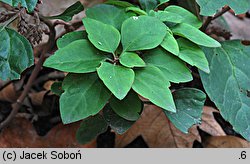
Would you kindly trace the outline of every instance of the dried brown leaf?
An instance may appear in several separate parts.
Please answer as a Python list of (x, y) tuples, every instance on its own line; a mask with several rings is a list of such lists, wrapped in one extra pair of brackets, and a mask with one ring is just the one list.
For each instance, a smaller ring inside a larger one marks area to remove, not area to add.
[(55, 81), (54, 80), (50, 80), (46, 82), (43, 86), (44, 89), (48, 91), (52, 90), (51, 89), (51, 87)]
[(40, 91), (42, 92), (30, 93), (29, 96), (33, 105), (42, 105), (45, 95), (49, 92), (47, 91)]
[(237, 137), (233, 136), (212, 136), (214, 137), (209, 137), (203, 142), (203, 146), (206, 148), (250, 148), (250, 142), (247, 141)]
[(30, 122), (24, 119), (19, 118), (15, 118), (12, 122), (9, 126), (9, 127), (3, 130), (0, 134), (0, 147), (3, 148), (21, 148), (25, 147), (30, 148), (71, 148), (82, 147), (80, 148), (87, 147), (96, 147), (96, 144), (94, 140), (90, 143), (86, 145), (80, 145), (76, 142), (75, 135), (78, 128), (80, 124), (76, 123), (68, 125), (64, 125), (60, 124), (53, 128), (47, 135), (42, 137), (37, 135), (36, 131), (35, 130)]
[(19, 96), (20, 94), (21, 93), (17, 93), (13, 84), (14, 83), (11, 83), (5, 87), (1, 90), (0, 91), (0, 101), (13, 102), (15, 102)]
[(189, 134), (185, 134), (176, 129), (169, 121), (166, 116), (162, 111), (160, 108), (153, 106), (146, 106), (142, 114), (140, 119), (133, 125), (131, 129), (126, 132), (125, 134), (116, 136), (116, 147), (123, 147), (129, 144), (130, 143), (139, 136), (141, 135), (149, 147), (157, 148), (164, 147), (172, 148), (179, 147), (192, 147), (193, 141), (195, 140), (199, 140), (198, 132), (194, 130), (191, 130)]
[(222, 136), (226, 135), (220, 126), (216, 121), (212, 113), (218, 111), (210, 107), (204, 107), (204, 111), (202, 117), (202, 124), (194, 126), (189, 129), (189, 133), (185, 134), (178, 130), (167, 118), (160, 108), (153, 106), (146, 106), (140, 118), (125, 134), (116, 136), (116, 147), (124, 147), (130, 143), (134, 140), (139, 136), (142, 136), (145, 141), (149, 147), (156, 148), (161, 147), (172, 148), (179, 147), (184, 148), (188, 148), (192, 147), (195, 140), (202, 142), (198, 132), (197, 127), (198, 126), (204, 131), (212, 135), (217, 136)]
[(213, 113), (219, 113), (219, 111), (211, 107), (204, 107), (202, 117), (202, 123), (203, 124), (199, 125), (200, 129), (201, 129), (209, 134), (213, 136), (226, 136), (225, 132), (223, 130), (216, 120), (215, 119), (213, 115)]

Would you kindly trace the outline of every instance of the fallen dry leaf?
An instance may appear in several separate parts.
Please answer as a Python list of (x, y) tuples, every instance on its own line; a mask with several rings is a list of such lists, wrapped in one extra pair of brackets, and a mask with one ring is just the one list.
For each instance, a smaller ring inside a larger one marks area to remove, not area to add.
[(195, 140), (199, 140), (198, 134), (198, 130), (191, 130), (190, 134), (183, 134), (172, 125), (171, 124), (165, 115), (160, 108), (150, 105), (146, 106), (145, 107), (145, 108), (141, 116), (141, 117), (125, 134), (116, 136), (116, 147), (124, 147), (130, 143), (139, 136), (141, 135), (149, 147), (157, 148), (164, 147), (173, 147), (171, 148), (180, 147), (192, 147), (193, 141)]
[(202, 117), (202, 121), (203, 121), (201, 125), (196, 125), (189, 129), (189, 133), (185, 134), (178, 130), (167, 118), (160, 108), (148, 104), (145, 108), (140, 118), (125, 134), (121, 135), (116, 134), (116, 147), (124, 147), (130, 143), (139, 136), (142, 136), (145, 141), (149, 147), (156, 148), (162, 147), (171, 148), (179, 147), (184, 148), (188, 148), (192, 147), (195, 140), (202, 142), (198, 132), (197, 127), (198, 126), (204, 131), (212, 135), (217, 136), (222, 136), (226, 135), (220, 126), (216, 121), (213, 116), (212, 112), (219, 112), (214, 109), (210, 107), (204, 107), (204, 111)]
[(51, 89), (51, 87), (55, 81), (54, 80), (50, 80), (46, 82), (43, 86), (44, 89), (48, 91), (52, 90)]
[(47, 135), (42, 137), (37, 135), (37, 134), (31, 123), (27, 120), (22, 118), (15, 118), (7, 128), (3, 130), (0, 134), (0, 147), (3, 148), (21, 148), (25, 147), (30, 148), (73, 148), (80, 147), (78, 148), (92, 147), (96, 147), (96, 143), (97, 142), (93, 141), (90, 143), (85, 145), (81, 145), (76, 142), (75, 135), (78, 128), (80, 124), (79, 122), (74, 124), (64, 125), (60, 124), (56, 126), (51, 130), (49, 132)]
[(219, 111), (211, 107), (204, 107), (203, 109), (202, 120), (202, 124), (197, 126), (199, 126), (200, 130), (201, 129), (209, 134), (213, 136), (226, 136), (226, 134), (218, 123), (215, 119), (213, 115), (213, 113), (219, 113)]
[(49, 91), (42, 91), (40, 92), (30, 93), (28, 94), (30, 99), (31, 99), (32, 104), (35, 105), (42, 105), (42, 104), (44, 100), (44, 98), (48, 92)]
[(214, 136), (210, 137), (207, 137), (203, 143), (202, 143), (205, 148), (250, 148), (250, 142), (249, 142), (238, 137), (232, 136)]
[(20, 94), (21, 93), (17, 93), (16, 91), (13, 83), (11, 83), (5, 87), (1, 90), (0, 91), (0, 101), (2, 101), (11, 102), (11, 103), (16, 101), (16, 100)]

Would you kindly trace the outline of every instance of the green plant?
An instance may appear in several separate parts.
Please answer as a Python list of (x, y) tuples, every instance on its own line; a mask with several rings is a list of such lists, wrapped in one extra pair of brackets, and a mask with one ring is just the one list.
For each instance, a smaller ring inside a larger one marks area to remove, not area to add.
[[(164, 8), (162, 4), (170, 0), (148, 0), (139, 0), (140, 7), (123, 1), (110, 0), (103, 4), (97, 5), (86, 10), (86, 16), (82, 21), (86, 30), (70, 32), (57, 40), (58, 50), (44, 62), (44, 66), (56, 69), (68, 73), (63, 82), (52, 85), (52, 90), (60, 96), (60, 109), (62, 121), (66, 124), (82, 120), (82, 124), (77, 134), (77, 138), (80, 143), (85, 143), (100, 133), (105, 131), (109, 125), (115, 131), (120, 134), (124, 133), (139, 118), (145, 104), (151, 103), (161, 108), (173, 124), (185, 134), (193, 124), (199, 124), (206, 96), (202, 91), (194, 88), (184, 88), (174, 91), (170, 89), (172, 84), (186, 83), (193, 80), (191, 66), (198, 67), (205, 90), (208, 95), (215, 103), (220, 110), (224, 118), (230, 122), (239, 133), (249, 140), (250, 136), (250, 116), (249, 81), (250, 77), (248, 65), (250, 58), (250, 49), (237, 41), (228, 41), (221, 43), (210, 37), (200, 30), (204, 30), (209, 23), (223, 13), (208, 18), (205, 24), (191, 12), (179, 6), (171, 5)], [(1, 65), (0, 77), (5, 80), (19, 78), (23, 70), (32, 65), (33, 58), (31, 45), (25, 38), (13, 30), (7, 28), (5, 23), (1, 28), (0, 40), (16, 39), (0, 45), (1, 59)], [(243, 6), (238, 8), (233, 1), (222, 3), (213, 1), (217, 8), (209, 7), (205, 0), (196, 0), (201, 7), (201, 14), (208, 16), (213, 14), (220, 7), (229, 4), (239, 13), (246, 11), (244, 2), (239, 3)], [(60, 19), (66, 21), (70, 21), (73, 15), (83, 10), (81, 3), (76, 3), (59, 16), (42, 17), (42, 20), (53, 19)], [(32, 12), (37, 1), (31, 1), (22, 5)], [(20, 42), (24, 43), (16, 50)], [(63, 91), (59, 91), (57, 87), (62, 87)], [(18, 1), (11, 4), (16, 6)], [(239, 52), (242, 56), (236, 56)], [(223, 12), (228, 11), (228, 7)]]
[[(209, 72), (208, 64), (204, 52), (196, 45), (201, 45), (209, 47), (219, 47), (220, 43), (203, 33), (198, 29), (202, 24), (193, 14), (182, 8), (177, 6), (169, 6), (163, 11), (158, 11), (150, 10), (147, 12), (131, 4), (129, 7), (119, 7), (108, 4), (101, 4), (86, 10), (86, 18), (83, 18), (83, 23), (86, 30), (80, 33), (81, 38), (73, 32), (68, 34), (67, 37), (59, 39), (58, 44), (59, 50), (52, 56), (46, 60), (44, 66), (54, 68), (61, 71), (70, 72), (64, 81), (62, 87), (64, 91), (60, 98), (60, 107), (62, 119), (64, 123), (70, 123), (84, 119), (90, 116), (98, 114), (105, 106), (108, 102), (115, 113), (124, 119), (130, 121), (136, 121), (140, 116), (143, 105), (138, 94), (160, 107), (169, 115), (176, 112), (176, 107), (170, 88), (170, 82), (187, 82), (192, 80), (192, 75), (184, 61), (199, 68), (204, 71)], [(205, 99), (205, 95), (200, 91), (192, 89), (193, 94), (200, 94), (197, 100), (202, 103)], [(181, 17), (180, 12), (185, 14), (186, 18)], [(176, 40), (174, 35), (181, 36)], [(196, 119), (194, 123), (198, 122), (199, 114)], [(203, 107), (200, 104), (200, 112)], [(182, 129), (186, 133), (188, 129)], [(68, 37), (71, 39), (69, 43)]]

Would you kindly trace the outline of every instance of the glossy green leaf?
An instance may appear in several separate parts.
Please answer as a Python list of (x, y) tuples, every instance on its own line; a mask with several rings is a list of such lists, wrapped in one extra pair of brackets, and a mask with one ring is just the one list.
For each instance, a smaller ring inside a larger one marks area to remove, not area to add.
[(250, 140), (250, 75), (250, 47), (242, 45), (239, 41), (228, 41), (222, 43), (222, 47), (213, 49), (209, 48), (203, 48), (210, 65), (210, 74), (208, 74), (201, 72), (200, 73), (203, 85), (207, 93), (210, 98), (216, 105), (220, 111), (222, 116), (233, 125), (233, 128), (244, 137), (248, 140)]
[(183, 18), (182, 23), (185, 23), (193, 26), (197, 28), (200, 28), (202, 25), (202, 23), (194, 14), (187, 10), (179, 6), (172, 5), (165, 8), (164, 12), (165, 11), (176, 14), (182, 17)]
[(161, 71), (161, 70), (154, 66), (150, 66), (148, 65), (147, 67), (140, 69), (136, 70), (135, 73), (135, 80), (132, 87), (134, 91), (135, 91), (140, 95), (149, 100), (156, 105), (166, 110), (173, 112), (176, 110), (175, 106), (171, 92), (169, 88), (170, 84), (166, 79)]
[(104, 133), (107, 130), (108, 126), (102, 115), (101, 117), (99, 114), (92, 117), (90, 117), (82, 121), (80, 126), (78, 130), (77, 129), (76, 138), (78, 142), (78, 143), (82, 144), (86, 144), (91, 141), (95, 138), (100, 134)]
[(0, 1), (8, 4), (15, 7), (18, 7), (19, 4), (24, 7), (27, 8), (28, 11), (31, 12), (33, 11), (36, 5), (38, 0), (0, 0)]
[(177, 40), (179, 45), (180, 51), (178, 57), (189, 64), (193, 66), (195, 66), (201, 70), (208, 73), (210, 72), (208, 62), (204, 53), (200, 47), (193, 43), (185, 39), (181, 38), (180, 38)]
[(100, 4), (93, 7), (87, 9), (86, 12), (86, 16), (89, 18), (91, 18), (102, 22), (106, 24), (114, 26), (116, 29), (120, 30), (123, 22), (128, 18), (132, 15), (131, 14), (125, 12), (125, 9), (116, 7), (116, 6), (105, 4)]
[(143, 9), (148, 12), (151, 10), (153, 10), (159, 6), (160, 5), (169, 1), (170, 0), (139, 0), (139, 2), (142, 8)]
[(133, 7), (134, 5), (130, 3), (125, 1), (115, 0), (109, 0), (105, 2), (105, 4), (114, 5), (120, 7), (124, 7), (125, 8), (129, 7)]
[(19, 79), (22, 72), (29, 67), (34, 63), (33, 51), (31, 46), (27, 39), (26, 39), (15, 31), (11, 29), (7, 28), (3, 28), (0, 26), (1, 31), (0, 32), (0, 42), (1, 40), (0, 49), (0, 79), (4, 80), (12, 80)]
[(165, 24), (156, 18), (148, 16), (141, 16), (137, 17), (133, 17), (128, 19), (123, 23), (121, 32), (122, 34), (122, 39), (123, 51), (125, 51), (145, 50), (154, 48), (161, 44), (166, 34), (167, 33)]
[(57, 46), (59, 49), (65, 47), (71, 43), (77, 40), (87, 39), (87, 35), (86, 31), (73, 31), (75, 32), (71, 32), (66, 34), (62, 37), (57, 40)]
[(61, 95), (60, 100), (60, 107), (61, 117), (64, 124), (75, 122), (96, 114), (104, 107), (111, 96), (111, 94), (109, 91), (98, 77), (96, 73), (92, 73), (90, 74), (71, 74), (67, 75), (63, 82), (63, 87), (64, 93)]
[(179, 47), (177, 42), (173, 35), (174, 34), (171, 34), (168, 30), (167, 33), (162, 43), (161, 44), (162, 47), (166, 50), (170, 52), (175, 55), (178, 55), (179, 53)]
[(155, 17), (163, 22), (165, 22), (180, 23), (184, 21), (184, 18), (181, 16), (175, 13), (166, 11), (156, 11), (158, 12), (151, 10), (149, 14), (151, 16)]
[(108, 105), (104, 108), (103, 112), (103, 116), (107, 123), (111, 128), (111, 129), (115, 131), (116, 133), (121, 134), (125, 133), (135, 122), (133, 121), (129, 121), (119, 116), (113, 111), (109, 105)]
[(126, 97), (122, 100), (116, 99), (118, 98), (112, 97), (110, 100), (110, 105), (111, 107), (115, 112), (117, 114), (121, 117), (127, 120), (131, 121), (135, 121), (140, 117), (140, 113), (143, 107), (143, 105), (139, 97), (138, 98), (138, 94), (132, 91), (130, 91)]
[(199, 5), (201, 9), (200, 14), (206, 16), (211, 16), (215, 14), (218, 10), (226, 5), (228, 5), (234, 10), (236, 14), (241, 14), (247, 12), (250, 8), (250, 4), (249, 0), (196, 0)]
[(161, 48), (157, 48), (147, 52), (144, 56), (144, 59), (147, 64), (149, 64), (153, 65), (157, 67), (161, 70), (164, 75), (164, 77), (170, 81), (175, 83), (186, 82), (193, 80), (191, 72), (185, 64), (184, 62), (183, 62), (175, 56), (169, 53)]
[(137, 7), (133, 6), (134, 7), (128, 7), (126, 8), (126, 12), (132, 11), (133, 12), (137, 14), (138, 15), (147, 15), (147, 13), (143, 10)]
[(99, 21), (97, 21), (93, 19), (88, 18), (84, 18), (83, 21), (85, 27), (88, 34), (88, 37), (90, 41), (94, 46), (100, 50), (107, 52), (114, 53), (117, 48), (118, 48), (120, 41), (120, 34), (118, 30), (117, 29), (110, 25), (105, 24)]
[(127, 94), (131, 88), (134, 80), (134, 73), (132, 69), (117, 65), (112, 64), (105, 62), (103, 62), (99, 68), (97, 70), (98, 74), (100, 78), (104, 83), (107, 87), (114, 95), (116, 97), (120, 100), (122, 100)]
[(66, 22), (68, 22), (72, 20), (73, 16), (83, 11), (84, 9), (84, 7), (80, 1), (78, 1), (72, 5), (63, 12), (62, 14), (54, 16), (48, 17), (46, 18), (51, 19), (60, 19)]
[(206, 94), (201, 91), (197, 89), (191, 88), (185, 88), (176, 91), (173, 93), (174, 99), (176, 106), (176, 113), (169, 112), (164, 110), (165, 113), (169, 119), (178, 129), (184, 133), (188, 133), (188, 129), (192, 127), (192, 125), (201, 123), (201, 119), (203, 108), (206, 98)]
[(125, 52), (121, 54), (120, 59), (120, 63), (124, 66), (132, 68), (135, 67), (144, 67), (146, 66), (145, 62), (141, 59), (139, 55), (133, 52)]
[(51, 86), (51, 91), (55, 94), (59, 96), (61, 96), (61, 95), (64, 91), (63, 92), (62, 85), (63, 84), (60, 80), (60, 82), (54, 82)]
[(198, 29), (190, 25), (185, 23), (182, 23), (172, 28), (172, 32), (176, 35), (178, 35), (184, 37), (197, 44), (202, 46), (209, 47), (219, 47), (221, 46), (219, 42), (210, 37), (204, 33), (202, 32)]
[(95, 72), (97, 67), (100, 65), (101, 61), (105, 60), (107, 57), (101, 52), (96, 49), (89, 41), (85, 40), (78, 40), (71, 43), (67, 46), (58, 50), (55, 54), (51, 56), (45, 61), (44, 66), (49, 67), (60, 70), (60, 71), (76, 73), (84, 73)]

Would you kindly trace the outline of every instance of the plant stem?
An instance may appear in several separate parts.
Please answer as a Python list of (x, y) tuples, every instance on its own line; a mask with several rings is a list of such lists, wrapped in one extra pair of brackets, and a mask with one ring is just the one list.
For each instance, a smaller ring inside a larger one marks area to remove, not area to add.
[(218, 18), (224, 14), (231, 9), (229, 8), (231, 7), (227, 6), (225, 7), (219, 12), (212, 17), (211, 16), (207, 17), (206, 21), (204, 22), (200, 30), (204, 32), (205, 32), (210, 23), (214, 20)]
[(30, 90), (33, 85), (33, 83), (38, 75), (46, 58), (46, 54), (54, 47), (55, 43), (55, 37), (56, 33), (54, 27), (51, 23), (45, 20), (42, 21), (49, 27), (50, 31), (49, 39), (47, 43), (46, 42), (45, 47), (42, 52), (40, 58), (33, 71), (28, 81), (26, 87), (25, 85), (24, 90), (20, 96), (12, 106), (13, 109), (12, 110), (8, 117), (2, 122), (0, 124), (0, 130), (4, 128), (8, 125), (18, 112), (23, 103), (24, 100), (28, 94)]

